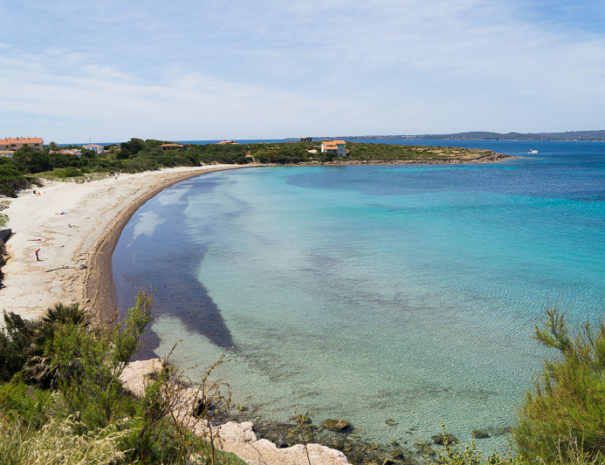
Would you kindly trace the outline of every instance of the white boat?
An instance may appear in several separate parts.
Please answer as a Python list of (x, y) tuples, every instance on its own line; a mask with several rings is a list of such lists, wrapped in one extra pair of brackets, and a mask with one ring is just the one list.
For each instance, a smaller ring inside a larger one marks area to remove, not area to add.
[(530, 149), (528, 153), (531, 154), (538, 154), (538, 150), (536, 149)]

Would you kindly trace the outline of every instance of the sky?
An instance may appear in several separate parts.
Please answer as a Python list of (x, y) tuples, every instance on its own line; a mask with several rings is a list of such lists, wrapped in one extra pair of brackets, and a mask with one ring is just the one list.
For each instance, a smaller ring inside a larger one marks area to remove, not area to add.
[(605, 6), (602, 0), (306, 0), (53, 0), (0, 0), (0, 137), (35, 136), (59, 143), (123, 141), (134, 137), (170, 140), (250, 139), (323, 136), (448, 133), (477, 130), (530, 132), (605, 129)]

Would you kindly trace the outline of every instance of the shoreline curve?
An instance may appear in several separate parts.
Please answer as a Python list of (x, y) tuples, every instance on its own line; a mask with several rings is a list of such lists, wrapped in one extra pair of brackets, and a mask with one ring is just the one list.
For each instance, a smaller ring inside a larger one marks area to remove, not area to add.
[(103, 322), (111, 321), (117, 308), (117, 302), (115, 286), (112, 270), (112, 258), (115, 248), (125, 226), (136, 212), (148, 201), (169, 187), (185, 180), (213, 172), (250, 167), (252, 165), (231, 165), (212, 168), (201, 171), (197, 170), (180, 173), (172, 173), (166, 176), (161, 183), (157, 184), (149, 191), (131, 201), (126, 208), (117, 214), (111, 223), (92, 246), (88, 253), (88, 267), (84, 280), (82, 300), (90, 307), (96, 317)]
[(121, 174), (93, 180), (65, 182), (46, 181), (42, 187), (22, 191), (16, 199), (8, 199), (8, 225), (14, 232), (6, 244), (7, 261), (2, 267), (4, 285), (0, 290), (0, 311), (15, 313), (26, 319), (38, 319), (48, 307), (58, 304), (79, 304), (100, 321), (110, 320), (115, 313), (116, 303), (111, 260), (113, 251), (124, 226), (141, 205), (167, 187), (190, 178), (215, 171), (247, 167), (251, 165), (208, 165), (196, 167), (181, 167), (130, 174)]

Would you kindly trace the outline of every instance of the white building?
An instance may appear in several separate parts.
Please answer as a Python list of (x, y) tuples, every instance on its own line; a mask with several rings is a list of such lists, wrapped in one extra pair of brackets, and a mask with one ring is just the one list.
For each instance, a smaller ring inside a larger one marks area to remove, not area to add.
[(343, 140), (335, 140), (331, 141), (322, 141), (321, 146), (321, 153), (330, 153), (335, 154), (339, 157), (346, 157), (347, 155), (346, 146), (346, 142)]
[(93, 151), (98, 155), (104, 152), (104, 146), (96, 144), (86, 144), (88, 145), (83, 145), (82, 148), (88, 150)]

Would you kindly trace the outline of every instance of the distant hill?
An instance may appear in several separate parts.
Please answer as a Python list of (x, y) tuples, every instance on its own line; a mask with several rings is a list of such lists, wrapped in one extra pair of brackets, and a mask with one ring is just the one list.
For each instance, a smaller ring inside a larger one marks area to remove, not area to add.
[(590, 131), (573, 131), (545, 133), (516, 133), (518, 132), (502, 133), (475, 131), (450, 134), (401, 135), (381, 135), (354, 137), (349, 137), (346, 139), (403, 139), (407, 140), (428, 139), (467, 140), (502, 140), (537, 141), (605, 141), (605, 130), (594, 130)]

